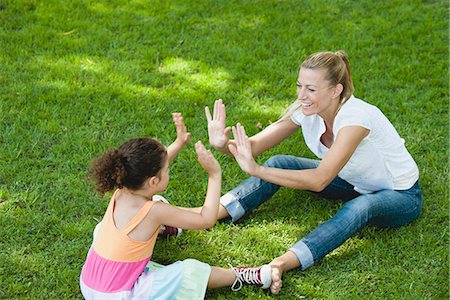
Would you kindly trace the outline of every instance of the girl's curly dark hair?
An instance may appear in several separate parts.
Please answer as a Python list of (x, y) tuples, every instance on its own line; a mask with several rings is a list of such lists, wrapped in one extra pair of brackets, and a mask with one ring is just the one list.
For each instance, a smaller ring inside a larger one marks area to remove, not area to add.
[(128, 141), (116, 149), (109, 149), (107, 152), (92, 163), (89, 172), (89, 178), (95, 182), (96, 190), (102, 195), (117, 188), (127, 187), (131, 189), (139, 189), (147, 178), (154, 176), (159, 176), (167, 157), (167, 152), (165, 147), (158, 141), (152, 138), (136, 138)]

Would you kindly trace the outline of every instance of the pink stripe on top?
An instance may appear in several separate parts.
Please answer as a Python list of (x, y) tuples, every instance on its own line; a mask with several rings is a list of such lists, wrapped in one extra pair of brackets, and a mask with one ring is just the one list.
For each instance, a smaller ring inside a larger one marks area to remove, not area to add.
[(115, 202), (117, 191), (111, 199), (101, 223), (98, 226), (98, 232), (94, 238), (94, 242), (88, 254), (81, 276), (83, 283), (90, 288), (103, 293), (110, 293), (122, 291), (130, 291), (133, 287), (139, 277), (143, 272), (152, 255), (154, 246), (158, 235), (157, 229), (150, 239), (146, 241), (138, 241), (131, 239), (128, 235), (146, 216), (155, 202), (149, 200), (123, 229), (116, 228), (114, 217)]
[(150, 259), (150, 257), (142, 261), (128, 263), (130, 262), (117, 262), (106, 259), (100, 256), (92, 248), (90, 250), (82, 272), (82, 281), (88, 286), (98, 291), (109, 293), (126, 290), (131, 290), (137, 279), (145, 269), (146, 266)]

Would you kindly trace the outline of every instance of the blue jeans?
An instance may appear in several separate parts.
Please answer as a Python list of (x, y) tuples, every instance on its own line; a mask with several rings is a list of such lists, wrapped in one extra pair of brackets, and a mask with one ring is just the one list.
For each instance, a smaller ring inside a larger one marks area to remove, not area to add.
[[(341, 199), (346, 201), (334, 217), (322, 224), (309, 234), (298, 242), (290, 249), (300, 261), (302, 270), (306, 269), (321, 259), (327, 254), (342, 244), (349, 238), (369, 224), (384, 227), (397, 227), (411, 222), (419, 217), (422, 207), (422, 193), (418, 181), (409, 190), (382, 190), (369, 194), (361, 194), (355, 191), (352, 185), (337, 176), (325, 189), (317, 194), (329, 199)], [(221, 204), (227, 209), (232, 221), (236, 221), (245, 214), (250, 212), (272, 197), (280, 186), (254, 177), (250, 177), (237, 187), (221, 197)], [(268, 167), (297, 170), (312, 169), (318, 167), (319, 161), (315, 160), (284, 155), (277, 155), (271, 157), (264, 165)]]

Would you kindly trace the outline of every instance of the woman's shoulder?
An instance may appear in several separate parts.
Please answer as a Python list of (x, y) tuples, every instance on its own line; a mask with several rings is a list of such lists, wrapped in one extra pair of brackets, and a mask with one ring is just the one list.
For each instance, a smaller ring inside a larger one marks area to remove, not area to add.
[(378, 107), (367, 102), (352, 96), (342, 107), (336, 116), (335, 123), (338, 128), (341, 128), (345, 126), (355, 125), (364, 127), (369, 129), (373, 129), (377, 127), (385, 127), (387, 123), (390, 123), (384, 114)]
[(367, 118), (375, 113), (377, 114), (381, 112), (378, 107), (363, 100), (352, 96), (345, 102), (338, 113), (337, 117), (345, 118), (350, 116), (355, 117)]
[(377, 108), (376, 107), (358, 98), (351, 96), (345, 103), (341, 108), (338, 113), (335, 120), (335, 128), (341, 128), (347, 126), (361, 126), (370, 129), (371, 127), (371, 120), (372, 110)]
[(373, 108), (374, 106), (363, 100), (352, 95), (345, 103), (342, 107), (341, 110), (341, 111), (350, 110), (354, 110), (363, 109), (361, 110)]

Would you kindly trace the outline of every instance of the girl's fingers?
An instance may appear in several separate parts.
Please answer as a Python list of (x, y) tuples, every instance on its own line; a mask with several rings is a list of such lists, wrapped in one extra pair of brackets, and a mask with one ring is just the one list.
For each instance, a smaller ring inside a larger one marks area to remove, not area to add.
[(195, 145), (196, 151), (199, 158), (200, 158), (200, 156), (207, 158), (212, 156), (212, 155), (211, 151), (206, 149), (204, 145), (203, 145), (201, 141), (198, 141)]
[(179, 126), (177, 125), (183, 125), (183, 118), (181, 113), (173, 113), (172, 116), (173, 116), (173, 120), (175, 124), (175, 125)]
[(198, 154), (199, 152), (200, 151), (205, 150), (205, 148), (201, 141), (199, 141), (195, 143), (195, 148), (197, 152)]

